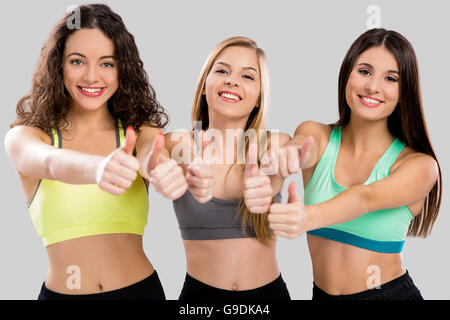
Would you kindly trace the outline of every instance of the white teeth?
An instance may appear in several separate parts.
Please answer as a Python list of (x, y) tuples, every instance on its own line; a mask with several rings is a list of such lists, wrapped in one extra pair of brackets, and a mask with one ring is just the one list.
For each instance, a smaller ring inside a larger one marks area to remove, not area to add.
[(101, 91), (102, 89), (103, 88), (95, 89), (91, 88), (87, 88), (81, 87), (83, 91), (92, 93), (96, 93)]
[(361, 97), (363, 100), (369, 103), (374, 104), (379, 104), (380, 102), (380, 101), (366, 97)]
[(237, 96), (232, 94), (226, 93), (221, 93), (220, 96), (228, 98), (233, 100), (240, 101), (240, 98)]

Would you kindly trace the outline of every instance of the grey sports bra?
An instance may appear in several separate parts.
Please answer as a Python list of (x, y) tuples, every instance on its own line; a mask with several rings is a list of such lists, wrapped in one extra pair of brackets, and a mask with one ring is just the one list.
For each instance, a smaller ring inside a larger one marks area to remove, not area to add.
[[(185, 240), (206, 240), (257, 237), (249, 225), (243, 228), (241, 219), (238, 212), (239, 208), (239, 199), (226, 200), (213, 197), (209, 202), (203, 204), (198, 202), (188, 189), (183, 196), (173, 201), (173, 206), (178, 222), (182, 238)], [(281, 202), (281, 195), (279, 192), (275, 197), (277, 202)]]

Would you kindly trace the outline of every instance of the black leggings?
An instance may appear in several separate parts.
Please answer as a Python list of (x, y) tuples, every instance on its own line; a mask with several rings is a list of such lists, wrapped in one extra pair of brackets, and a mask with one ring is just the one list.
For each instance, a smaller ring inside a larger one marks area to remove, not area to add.
[(186, 273), (185, 282), (178, 300), (203, 301), (228, 301), (232, 300), (251, 301), (256, 300), (265, 301), (270, 301), (291, 300), (286, 284), (282, 278), (281, 275), (273, 281), (261, 287), (248, 290), (235, 291), (222, 289), (210, 286), (200, 281), (195, 279)]
[(37, 300), (166, 300), (164, 291), (156, 271), (154, 271), (150, 276), (141, 281), (120, 289), (94, 294), (87, 294), (75, 295), (58, 293), (50, 290), (45, 286), (45, 281), (42, 285), (41, 291)]
[(313, 295), (312, 300), (423, 300), (420, 292), (409, 275), (407, 270), (405, 274), (384, 284), (381, 285), (379, 289), (375, 288), (354, 294), (342, 295), (330, 295), (322, 290), (313, 283)]

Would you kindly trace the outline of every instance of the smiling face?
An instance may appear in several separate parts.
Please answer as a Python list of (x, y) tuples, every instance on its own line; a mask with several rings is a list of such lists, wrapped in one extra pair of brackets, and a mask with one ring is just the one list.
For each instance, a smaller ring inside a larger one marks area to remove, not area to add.
[(260, 71), (257, 54), (254, 50), (249, 48), (236, 46), (232, 46), (223, 50), (216, 58), (206, 79), (204, 93), (205, 93), (209, 111), (216, 113), (221, 116), (234, 119), (241, 119), (249, 116), (254, 107), (257, 105), (260, 97)]
[(351, 111), (351, 116), (371, 121), (375, 121), (385, 119), (393, 112), (399, 101), (399, 71), (398, 64), (393, 54), (384, 47), (373, 47), (363, 52), (358, 58), (353, 69), (350, 74), (346, 88), (346, 99)]
[(96, 110), (102, 107), (106, 107), (108, 99), (114, 94), (118, 87), (118, 74), (116, 64), (114, 57), (114, 43), (101, 31), (97, 29), (82, 29), (75, 32), (69, 36), (66, 42), (63, 60), (63, 72), (64, 84), (72, 99), (72, 107), (91, 111)]

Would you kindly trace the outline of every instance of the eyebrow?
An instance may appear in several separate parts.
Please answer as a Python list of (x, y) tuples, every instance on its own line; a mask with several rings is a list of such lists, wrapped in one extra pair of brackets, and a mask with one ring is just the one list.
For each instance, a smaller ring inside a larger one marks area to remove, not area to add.
[[(80, 53), (76, 52), (73, 52), (69, 54), (65, 57), (67, 58), (73, 55), (77, 55), (82, 57), (85, 58), (86, 58), (86, 56)], [(110, 58), (115, 59), (115, 57), (110, 55), (111, 56), (103, 56), (98, 59), (100, 60)]]
[[(246, 70), (251, 70), (255, 72), (256, 73), (258, 73), (256, 69), (252, 67), (244, 67), (241, 69)], [(228, 64), (224, 62), (220, 62), (220, 61), (215, 64), (221, 64), (231, 69), (231, 66)]]
[[(356, 66), (360, 66), (360, 65), (368, 67), (372, 69), (374, 69), (372, 65), (368, 63), (360, 63)], [(399, 72), (395, 70), (388, 70), (387, 73), (394, 73), (399, 74)]]

